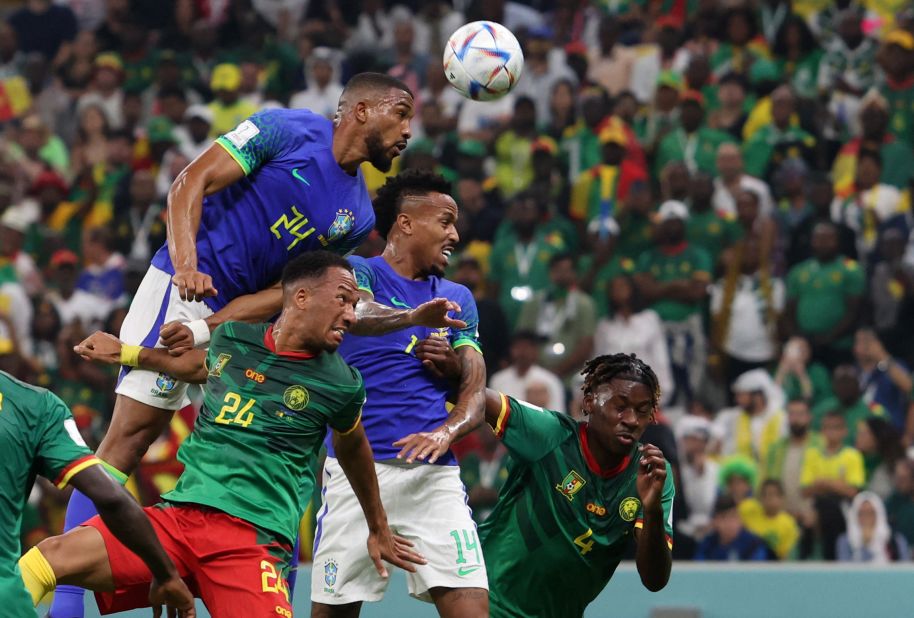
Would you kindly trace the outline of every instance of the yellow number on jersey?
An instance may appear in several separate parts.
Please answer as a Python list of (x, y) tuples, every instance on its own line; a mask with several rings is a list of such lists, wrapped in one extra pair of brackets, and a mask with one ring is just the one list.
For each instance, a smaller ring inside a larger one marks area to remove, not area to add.
[[(225, 396), (224, 401), (225, 405), (221, 409), (217, 417), (214, 419), (216, 423), (223, 424), (239, 424), (245, 428), (251, 424), (255, 415), (251, 410), (255, 403), (255, 399), (250, 399), (241, 407), (242, 398), (239, 394), (229, 391)], [(234, 414), (234, 417), (229, 417)]]
[(588, 530), (584, 533), (575, 538), (574, 544), (582, 548), (581, 549), (580, 554), (583, 556), (592, 550), (594, 544), (594, 540), (586, 540), (593, 535), (592, 529), (588, 528)]
[(281, 239), (282, 235), (279, 229), (280, 227), (296, 240), (287, 246), (287, 250), (291, 250), (297, 243), (311, 235), (315, 230), (314, 226), (302, 232), (298, 231), (309, 223), (309, 220), (293, 206), (291, 206), (292, 217), (285, 213), (276, 220), (270, 229), (277, 239)]
[(407, 346), (404, 351), (406, 354), (410, 354), (415, 346), (419, 341), (416, 335), (411, 335), (410, 342)]
[(3, 399), (3, 395), (1, 392), (0, 394), (0, 410), (2, 410)]
[(288, 602), (289, 595), (287, 586), (281, 575), (276, 570), (273, 564), (267, 560), (262, 560), (261, 565), (262, 572), (261, 576), (262, 592), (271, 592), (283, 594)]

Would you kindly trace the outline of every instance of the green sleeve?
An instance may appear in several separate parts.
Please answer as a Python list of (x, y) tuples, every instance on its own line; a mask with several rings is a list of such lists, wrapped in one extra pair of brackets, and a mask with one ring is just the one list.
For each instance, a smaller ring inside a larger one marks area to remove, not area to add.
[(866, 284), (863, 269), (855, 261), (850, 261), (845, 264), (846, 275), (845, 282), (845, 291), (847, 296), (860, 296), (865, 292)]
[(495, 427), (496, 436), (500, 438), (513, 457), (520, 461), (532, 462), (538, 460), (553, 450), (576, 431), (576, 423), (567, 416), (516, 400), (501, 394), (502, 408)]
[(366, 396), (363, 379), (359, 373), (355, 368), (350, 368), (351, 370), (358, 379), (358, 386), (354, 394), (349, 399), (329, 420), (328, 425), (337, 432), (344, 434), (348, 433), (354, 429), (360, 420), (363, 406), (366, 400)]
[(763, 177), (767, 168), (771, 153), (771, 148), (763, 138), (762, 131), (755, 134), (743, 148), (744, 165), (746, 174), (757, 177)]
[(800, 289), (799, 280), (801, 265), (797, 265), (789, 271), (787, 276), (786, 295), (788, 300), (796, 299), (799, 295)]
[[(667, 542), (670, 549), (672, 549), (673, 531), (673, 504), (675, 496), (675, 484), (672, 469), (669, 461), (666, 461), (666, 477), (661, 498), (661, 502), (664, 519), (664, 526)], [(643, 505), (640, 505), (634, 527), (639, 528), (643, 528)]]
[(250, 174), (268, 161), (276, 158), (290, 146), (290, 136), (283, 118), (284, 110), (263, 110), (242, 121), (235, 129), (217, 138), (216, 142), (230, 154), (243, 170), (246, 175)]
[(42, 417), (40, 428), (41, 434), (37, 447), (36, 467), (39, 474), (52, 481), (60, 488), (64, 487), (75, 474), (89, 466), (100, 463), (85, 443), (69, 410), (60, 398), (47, 391), (40, 400), (42, 409), (33, 411)]
[(700, 247), (696, 247), (695, 254), (695, 274), (700, 273), (704, 273), (708, 275), (713, 275), (713, 266), (711, 257), (708, 251)]

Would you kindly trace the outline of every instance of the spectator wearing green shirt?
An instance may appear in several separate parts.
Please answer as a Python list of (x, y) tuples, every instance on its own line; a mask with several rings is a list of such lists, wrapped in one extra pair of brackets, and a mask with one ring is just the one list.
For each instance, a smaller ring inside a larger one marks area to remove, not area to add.
[(682, 202), (668, 201), (661, 205), (658, 215), (659, 224), (655, 246), (640, 256), (637, 265), (636, 283), (644, 299), (662, 320), (669, 349), (675, 389), (669, 400), (671, 404), (678, 404), (681, 397), (685, 403), (691, 400), (703, 377), (706, 358), (706, 339), (702, 324), (701, 311), (707, 297), (712, 264), (708, 253), (702, 248), (689, 244), (686, 238), (686, 223), (689, 217), (688, 208)]
[(788, 400), (802, 399), (814, 406), (820, 403), (832, 395), (830, 374), (825, 366), (818, 362), (811, 359), (811, 350), (808, 341), (802, 337), (793, 337), (784, 345), (774, 378), (776, 383), (783, 389)]
[(883, 40), (883, 49), (877, 57), (880, 65), (886, 74), (885, 84), (881, 87), (881, 92), (888, 102), (891, 117), (889, 125), (890, 133), (910, 146), (914, 146), (914, 35), (902, 29), (898, 29), (889, 33)]
[(800, 127), (793, 124), (792, 119), (796, 110), (796, 101), (795, 96), (789, 86), (781, 86), (771, 93), (771, 106), (772, 122), (758, 129), (743, 147), (746, 173), (765, 180), (770, 180), (781, 164), (788, 159), (802, 158), (815, 167), (814, 152), (816, 142), (815, 138)]
[(592, 87), (582, 91), (579, 95), (581, 114), (580, 120), (574, 125), (565, 130), (560, 146), (562, 164), (568, 171), (569, 182), (574, 182), (580, 173), (601, 162), (601, 145), (598, 139), (599, 127), (609, 113), (610, 107), (608, 96), (602, 88)]
[(496, 184), (502, 195), (506, 199), (527, 188), (533, 179), (533, 170), (531, 162), (531, 146), (537, 137), (536, 124), (536, 107), (533, 99), (525, 96), (516, 97), (510, 128), (497, 138), (494, 145)]
[(734, 244), (741, 235), (733, 216), (725, 216), (715, 210), (712, 206), (712, 201), (715, 191), (713, 176), (704, 172), (697, 172), (692, 178), (690, 184), (690, 194), (689, 217), (686, 224), (686, 235), (688, 242), (696, 246), (704, 248), (709, 254), (713, 268), (715, 272), (722, 252)]
[(549, 285), (548, 265), (552, 256), (567, 249), (562, 237), (558, 232), (549, 230), (541, 225), (542, 214), (537, 197), (527, 192), (523, 192), (515, 197), (509, 209), (504, 230), (495, 240), (490, 256), (490, 270), (489, 275), (490, 297), (498, 300), (505, 312), (509, 325), (513, 328), (525, 303), (530, 301), (536, 292), (546, 289)]
[(662, 139), (671, 131), (679, 127), (679, 110), (680, 94), (684, 84), (682, 76), (670, 70), (661, 71), (657, 79), (656, 90), (651, 104), (637, 116), (633, 125), (638, 140), (649, 155), (653, 155), (657, 150)]
[(680, 126), (669, 133), (661, 140), (655, 157), (655, 173), (659, 173), (670, 161), (684, 161), (692, 172), (699, 170), (714, 174), (717, 170), (716, 163), (716, 153), (720, 144), (734, 140), (731, 135), (704, 125), (705, 115), (704, 98), (700, 92), (690, 90), (682, 93), (680, 100)]
[(558, 253), (549, 259), (549, 287), (536, 293), (530, 301), (524, 305), (517, 323), (518, 330), (532, 330), (544, 339), (540, 349), (540, 364), (557, 375), (568, 383), (579, 372), (585, 361), (591, 357), (593, 350), (593, 335), (596, 324), (596, 314), (593, 301), (588, 295), (578, 289), (573, 256), (566, 253)]
[(798, 264), (789, 271), (787, 278), (787, 298), (786, 325), (789, 334), (798, 334), (807, 338), (813, 346), (813, 357), (831, 368), (843, 362), (852, 362), (851, 347), (851, 336), (857, 323), (862, 299), (865, 289), (865, 279), (863, 271), (855, 261), (841, 258), (838, 252), (838, 232), (836, 226), (829, 222), (820, 222), (815, 227), (812, 236), (812, 246), (814, 257)]
[(845, 443), (849, 446), (853, 446), (856, 440), (856, 434), (858, 423), (871, 417), (887, 418), (886, 412), (880, 404), (869, 404), (864, 400), (860, 382), (860, 373), (854, 365), (844, 364), (835, 368), (832, 375), (832, 387), (834, 395), (824, 400), (812, 409), (813, 421), (813, 427), (818, 430), (821, 426), (822, 420), (828, 413), (836, 411), (846, 420), (847, 428)]

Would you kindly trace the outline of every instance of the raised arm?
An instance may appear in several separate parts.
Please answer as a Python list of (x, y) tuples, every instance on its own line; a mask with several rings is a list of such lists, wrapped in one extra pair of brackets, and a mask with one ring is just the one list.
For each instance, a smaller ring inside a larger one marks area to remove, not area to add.
[(124, 365), (164, 373), (184, 382), (199, 384), (206, 382), (208, 372), (205, 366), (206, 351), (200, 350), (190, 350), (178, 356), (172, 356), (165, 348), (150, 348), (126, 345), (113, 335), (97, 331), (74, 347), (74, 351), (86, 360), (116, 365)]
[(452, 444), (474, 430), (484, 421), (486, 400), (485, 396), (486, 370), (482, 354), (474, 346), (464, 345), (455, 350), (460, 359), (461, 371), (456, 403), (443, 424), (430, 432), (421, 432), (408, 435), (395, 442), (393, 446), (402, 447), (398, 457), (405, 457), (408, 463), (427, 458), (429, 463), (435, 463), (439, 457), (446, 453)]
[(333, 431), (333, 446), (339, 462), (361, 506), (367, 521), (369, 530), (368, 546), (369, 554), (379, 574), (386, 579), (388, 573), (383, 564), (382, 559), (410, 572), (415, 572), (414, 564), (426, 564), (426, 559), (411, 549), (414, 543), (391, 533), (380, 498), (372, 451), (360, 419), (353, 428), (346, 432)]
[(167, 239), (169, 252), (175, 271), (173, 281), (178, 288), (182, 300), (200, 301), (206, 297), (215, 296), (218, 292), (213, 286), (211, 277), (207, 274), (198, 272), (196, 240), (201, 218), (203, 197), (220, 190), (244, 177), (245, 171), (221, 145), (213, 144), (179, 173), (168, 193), (167, 226)]
[(125, 546), (142, 559), (153, 575), (154, 581), (150, 594), (150, 601), (153, 606), (163, 603), (182, 612), (182, 616), (194, 616), (194, 600), (192, 595), (179, 575), (173, 563), (162, 547), (148, 519), (139, 505), (125, 489), (110, 478), (100, 465), (87, 467), (72, 477), (70, 484), (87, 496), (94, 504), (100, 517), (108, 528)]
[(376, 302), (372, 294), (364, 290), (360, 290), (360, 299), (356, 308), (357, 321), (350, 330), (353, 334), (363, 336), (376, 336), (413, 326), (421, 326), (431, 328), (446, 328), (461, 329), (466, 327), (466, 323), (448, 316), (449, 312), (460, 312), (460, 305), (445, 298), (437, 298), (410, 309), (395, 309)]

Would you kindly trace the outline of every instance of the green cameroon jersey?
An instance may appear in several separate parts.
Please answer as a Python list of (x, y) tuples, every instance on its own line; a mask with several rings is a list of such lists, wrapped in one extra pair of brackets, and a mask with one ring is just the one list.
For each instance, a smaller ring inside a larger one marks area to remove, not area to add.
[(86, 445), (79, 433), (75, 421), (66, 405), (53, 393), (19, 381), (4, 372), (0, 372), (0, 481), (0, 599), (3, 603), (2, 616), (17, 618), (34, 618), (36, 614), (30, 596), (22, 581), (17, 562), (21, 554), (20, 533), (23, 510), (37, 474), (52, 481), (60, 488), (65, 487), (73, 476), (90, 466), (101, 463)]
[(203, 405), (192, 433), (180, 448), (177, 458), (186, 466), (174, 490), (162, 496), (169, 503), (192, 503), (210, 506), (272, 532), (291, 542), (296, 538), (299, 523), (312, 493), (314, 481), (313, 463), (322, 445), (328, 426), (344, 434), (357, 426), (365, 398), (363, 380), (357, 370), (347, 365), (339, 354), (326, 352), (316, 355), (275, 351), (271, 325), (229, 322), (215, 329), (206, 358), (208, 372)]
[[(636, 486), (639, 461), (637, 446), (616, 469), (602, 471), (589, 450), (585, 424), (580, 424), (567, 416), (502, 396), (502, 409), (495, 429), (513, 458), (509, 475), (493, 511), (479, 529), (489, 581), (491, 614), (492, 618), (579, 617), (609, 581), (629, 545), (634, 529), (642, 526), (643, 514)], [(672, 505), (675, 491), (672, 473), (667, 462), (667, 475), (661, 498), (668, 546), (672, 547)]]

